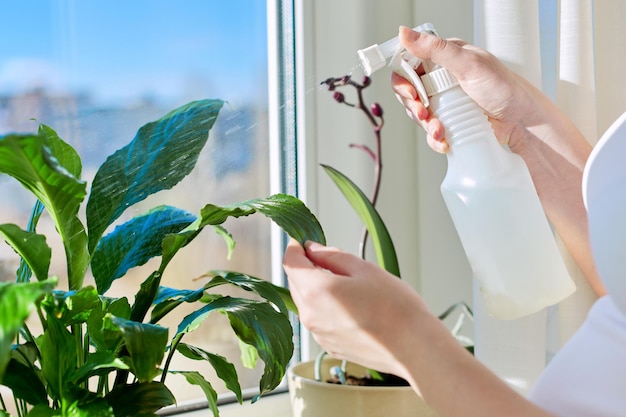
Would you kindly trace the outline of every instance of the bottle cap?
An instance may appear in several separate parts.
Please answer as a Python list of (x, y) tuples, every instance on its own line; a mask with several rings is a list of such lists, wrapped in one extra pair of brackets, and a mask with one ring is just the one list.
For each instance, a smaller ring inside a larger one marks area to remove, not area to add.
[(443, 92), (449, 89), (459, 85), (457, 79), (444, 68), (440, 67), (425, 74), (420, 77), (426, 93), (430, 97)]

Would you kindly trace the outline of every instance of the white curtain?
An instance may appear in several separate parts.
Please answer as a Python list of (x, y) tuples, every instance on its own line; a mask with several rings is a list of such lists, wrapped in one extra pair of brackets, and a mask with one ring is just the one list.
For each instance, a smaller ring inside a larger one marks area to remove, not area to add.
[[(595, 143), (610, 124), (626, 110), (626, 26), (622, 23), (626, 12), (626, 2), (622, 0), (474, 0), (474, 43), (487, 49), (504, 61), (508, 66), (542, 88), (575, 123), (591, 143)], [(500, 322), (486, 316), (480, 303), (480, 297), (474, 297), (476, 356), (495, 372), (522, 392), (526, 392), (532, 385), (551, 357), (569, 338), (582, 322), (595, 297), (575, 265), (564, 250), (570, 272), (578, 287), (576, 294), (557, 306), (521, 320)]]

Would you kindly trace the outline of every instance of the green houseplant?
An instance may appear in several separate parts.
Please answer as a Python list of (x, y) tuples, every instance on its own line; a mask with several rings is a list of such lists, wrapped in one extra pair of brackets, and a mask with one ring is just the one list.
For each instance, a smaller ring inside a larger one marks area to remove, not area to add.
[[(293, 350), (292, 331), (287, 311), (295, 309), (287, 291), (259, 278), (231, 271), (212, 271), (213, 278), (198, 289), (165, 288), (160, 280), (173, 257), (206, 228), (219, 233), (232, 251), (234, 239), (222, 225), (226, 219), (247, 216), (256, 212), (267, 216), (300, 242), (311, 239), (324, 243), (322, 228), (307, 208), (297, 198), (281, 194), (221, 207), (209, 203), (196, 215), (172, 206), (159, 206), (119, 224), (115, 223), (126, 210), (158, 191), (171, 189), (191, 172), (224, 103), (220, 100), (201, 100), (187, 104), (142, 127), (130, 143), (113, 154), (101, 165), (87, 194), (87, 185), (81, 178), (81, 158), (50, 126), (41, 125), (37, 134), (10, 134), (0, 138), (0, 172), (14, 178), (37, 197), (28, 225), (0, 223), (0, 234), (22, 259), (14, 282), (0, 284), (0, 383), (11, 390), (19, 416), (149, 416), (176, 401), (166, 384), (168, 375), (175, 372), (183, 375), (189, 383), (202, 387), (214, 416), (219, 415), (214, 388), (199, 372), (169, 369), (173, 354), (208, 362), (241, 403), (243, 397), (234, 366), (223, 357), (183, 342), (184, 336), (198, 327), (209, 314), (224, 313), (245, 350), (264, 361), (264, 370), (259, 385), (259, 396), (275, 388), (282, 379)], [(113, 281), (124, 278), (129, 269), (146, 263), (150, 258), (161, 258), (157, 268), (145, 278), (132, 298), (106, 295)], [(50, 216), (63, 243), (64, 253), (52, 253), (45, 236), (37, 231), (37, 223), (44, 211)], [(160, 322), (163, 317), (176, 314), (178, 306), (193, 304), (193, 312), (182, 316), (172, 339)], [(59, 288), (58, 278), (48, 274), (51, 257), (64, 255), (67, 267), (67, 288)], [(222, 285), (233, 285), (252, 292), (250, 298), (217, 295), (206, 291)], [(35, 311), (42, 328), (40, 335), (32, 332), (25, 320)], [(0, 415), (8, 415), (5, 399), (0, 395)], [(95, 279), (95, 286), (84, 284), (89, 270)], [(86, 198), (85, 224), (78, 213)]]

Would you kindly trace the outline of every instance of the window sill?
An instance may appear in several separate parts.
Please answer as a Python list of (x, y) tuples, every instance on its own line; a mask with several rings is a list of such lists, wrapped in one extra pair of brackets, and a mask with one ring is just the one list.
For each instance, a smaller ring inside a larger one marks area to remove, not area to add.
[[(220, 417), (292, 417), (292, 412), (288, 393), (281, 393), (262, 397), (260, 400), (253, 404), (248, 400), (241, 405), (237, 403), (224, 405), (219, 406), (220, 413)], [(203, 409), (186, 413), (185, 412), (184, 417), (207, 417), (207, 409)]]

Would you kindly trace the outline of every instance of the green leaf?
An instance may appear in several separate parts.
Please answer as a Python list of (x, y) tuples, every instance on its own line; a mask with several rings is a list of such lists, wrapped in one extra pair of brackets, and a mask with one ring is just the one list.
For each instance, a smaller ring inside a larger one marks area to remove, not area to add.
[(298, 310), (289, 290), (289, 289), (283, 287), (277, 286), (275, 288), (281, 298), (282, 298), (283, 302), (289, 311), (294, 312), (292, 313), (298, 314)]
[(242, 363), (246, 368), (250, 369), (254, 369), (258, 362), (259, 357), (258, 352), (255, 347), (245, 343), (239, 340), (239, 346), (241, 359)]
[(380, 215), (364, 193), (346, 176), (332, 167), (326, 165), (322, 165), (328, 175), (334, 182), (358, 215), (368, 230), (372, 240), (379, 265), (389, 272), (400, 277), (399, 267), (393, 242), (385, 225)]
[(199, 221), (193, 223), (186, 229), (176, 234), (170, 234), (163, 239), (162, 246), (162, 260), (160, 268), (162, 272), (179, 250), (188, 244), (201, 232), (202, 228), (198, 228)]
[(74, 401), (67, 405), (63, 413), (63, 417), (115, 417), (113, 409), (103, 398), (92, 398), (94, 399), (79, 401)]
[(64, 391), (67, 387), (68, 376), (77, 364), (77, 353), (74, 338), (54, 314), (48, 314), (47, 319), (47, 326), (38, 343), (41, 354), (41, 366), (43, 376), (48, 383), (48, 387), (50, 396), (55, 399), (62, 399)]
[(82, 323), (85, 323), (93, 310), (101, 304), (101, 302), (95, 289), (91, 286), (87, 286), (77, 291), (54, 291), (51, 297), (47, 297), (44, 301), (43, 305), (59, 319), (64, 326)]
[(151, 314), (151, 323), (155, 323), (159, 321), (167, 314), (179, 305), (185, 302), (189, 303), (197, 301), (204, 297), (204, 287), (197, 290), (182, 290), (165, 287), (160, 287), (156, 298), (154, 302), (154, 307)]
[(290, 320), (284, 315), (279, 313), (267, 303), (260, 303), (245, 299), (244, 303), (234, 306), (228, 306), (225, 311), (235, 332), (241, 341), (255, 347), (265, 365), (259, 386), (259, 395), (252, 400), (255, 401), (263, 394), (271, 391), (280, 384), (293, 353), (293, 335)]
[(116, 317), (112, 317), (112, 322), (121, 329), (124, 338), (125, 344), (130, 356), (131, 364), (131, 368), (134, 374), (140, 382), (148, 382), (154, 379), (159, 373), (159, 366), (163, 359), (168, 340), (168, 329), (161, 326), (137, 322)]
[(134, 304), (133, 304), (130, 318), (135, 321), (142, 322), (144, 319), (158, 292), (162, 275), (159, 271), (155, 271), (141, 284), (140, 289), (136, 295)]
[(163, 264), (161, 268), (184, 246), (188, 244), (206, 226), (212, 226), (218, 234), (224, 238), (228, 246), (229, 256), (235, 246), (231, 235), (220, 225), (230, 217), (235, 218), (246, 216), (259, 212), (272, 220), (289, 235), (301, 243), (310, 240), (325, 244), (325, 237), (321, 226), (316, 218), (300, 199), (286, 194), (276, 194), (266, 198), (255, 199), (222, 207), (212, 204), (207, 204), (201, 211), (200, 218), (186, 229), (179, 233), (168, 236), (163, 240)]
[(135, 217), (129, 221), (115, 228), (115, 230), (101, 239), (93, 254), (91, 264), (92, 270), (99, 293), (104, 294), (110, 287), (114, 280), (124, 276), (129, 269), (142, 265), (155, 256), (160, 256), (162, 252), (162, 242), (165, 236), (173, 233), (177, 233), (191, 224), (196, 218), (192, 213), (169, 206), (160, 206), (143, 215)]
[[(36, 200), (30, 216), (26, 230), (30, 232), (35, 232), (38, 222), (42, 213), (45, 208), (40, 200)], [(23, 257), (20, 261), (20, 265), (17, 271), (17, 282), (29, 282), (32, 275), (32, 269), (29, 267), (27, 262), (26, 262)]]
[(170, 112), (157, 121), (149, 123), (140, 128), (132, 142), (109, 157), (99, 169), (94, 179), (86, 213), (89, 232), (89, 251), (93, 251), (107, 227), (129, 207), (143, 200), (150, 195), (162, 190), (171, 189), (190, 173), (196, 163), (198, 156), (208, 139), (208, 135), (223, 105), (222, 100), (201, 100), (186, 104)]
[(47, 404), (47, 395), (46, 390), (39, 376), (31, 366), (27, 366), (15, 359), (11, 359), (8, 364), (2, 383), (12, 391), (14, 397), (22, 399), (32, 405), (43, 404)]
[(12, 344), (18, 332), (30, 314), (34, 307), (37, 299), (47, 292), (50, 292), (57, 283), (57, 279), (50, 279), (45, 281), (29, 283), (0, 283), (0, 322), (0, 381), (3, 380), (4, 373), (11, 356)]
[(70, 376), (70, 381), (75, 384), (81, 383), (82, 382), (93, 376), (103, 375), (113, 370), (119, 369), (124, 370), (128, 370), (129, 366), (120, 359), (112, 352), (96, 352), (90, 354), (85, 364), (74, 371)]
[(277, 311), (268, 303), (239, 298), (223, 297), (210, 303), (189, 315), (179, 324), (177, 334), (190, 332), (199, 327), (202, 322), (213, 311), (219, 311), (224, 313), (228, 316), (231, 326), (241, 341), (255, 347), (264, 363), (265, 367), (260, 383), (260, 394), (254, 400), (263, 394), (272, 390), (280, 384), (293, 351), (292, 328), (289, 319), (283, 314)]
[(175, 397), (165, 385), (159, 382), (145, 382), (126, 385), (118, 385), (105, 397), (107, 401), (113, 408), (115, 413), (115, 417), (136, 417), (142, 415), (151, 415), (158, 410), (175, 403)]
[(219, 225), (213, 225), (213, 230), (214, 228), (215, 233), (223, 238), (227, 246), (227, 259), (230, 260), (234, 251), (235, 247), (235, 241), (231, 234), (223, 227)]
[(218, 233), (224, 237), (228, 245), (230, 254), (234, 246), (234, 241), (221, 225), (230, 217), (236, 218), (250, 215), (256, 212), (261, 213), (268, 217), (284, 230), (288, 234), (302, 243), (311, 240), (325, 244), (325, 237), (321, 226), (316, 218), (300, 199), (286, 194), (278, 194), (265, 198), (252, 200), (224, 207), (208, 204), (202, 209), (200, 218), (178, 234), (171, 234), (163, 239), (163, 246), (162, 263), (160, 269), (161, 273), (167, 264), (179, 250), (193, 240), (203, 228), (210, 225), (214, 227)]
[(51, 408), (47, 405), (40, 405), (34, 406), (27, 415), (27, 417), (52, 417), (61, 416), (61, 410), (55, 410)]
[(77, 216), (79, 207), (86, 194), (86, 184), (72, 175), (62, 166), (45, 145), (47, 140), (43, 137), (36, 135), (19, 135), (11, 134), (0, 138), (0, 173), (5, 173), (17, 179), (24, 187), (30, 191), (43, 203), (51, 217), (62, 239), (67, 257), (68, 277), (71, 289), (77, 289), (81, 287), (88, 264), (89, 257), (86, 251), (86, 236), (84, 229)]
[(74, 148), (60, 138), (55, 130), (48, 126), (43, 124), (39, 124), (38, 134), (44, 138), (47, 146), (50, 150), (52, 154), (67, 171), (76, 178), (80, 178), (82, 170), (82, 162), (80, 157)]
[(18, 345), (14, 345), (11, 354), (11, 359), (16, 361), (28, 367), (35, 368), (35, 363), (39, 357), (39, 352), (35, 342), (28, 341)]
[(5, 240), (22, 258), (26, 262), (39, 281), (45, 280), (48, 276), (51, 254), (51, 250), (46, 241), (46, 237), (32, 232), (25, 231), (13, 224), (0, 224), (0, 234)]
[(101, 297), (102, 303), (94, 307), (87, 321), (87, 332), (90, 338), (90, 343), (94, 345), (97, 351), (112, 351), (117, 352), (123, 343), (123, 337), (120, 329), (112, 323), (111, 318), (115, 316), (127, 319), (130, 318), (131, 307), (125, 297), (111, 299), (113, 298)]
[[(176, 348), (178, 351), (186, 357), (195, 360), (204, 360), (209, 362), (216, 372), (219, 378), (224, 381), (227, 388), (235, 394), (239, 403), (242, 403), (243, 399), (241, 388), (235, 366), (224, 357), (216, 354), (211, 353), (203, 349), (183, 343), (179, 343)], [(175, 373), (177, 372), (169, 371)]]
[(323, 231), (317, 219), (303, 202), (295, 197), (285, 194), (276, 194), (269, 197), (251, 200), (237, 204), (221, 207), (209, 204), (202, 209), (200, 226), (221, 224), (230, 217), (236, 217), (247, 216), (256, 212), (261, 213), (272, 220), (288, 234), (302, 244), (308, 240), (324, 244), (326, 243)]
[(279, 292), (279, 287), (267, 281), (244, 274), (236, 272), (222, 271), (212, 271), (215, 276), (204, 286), (204, 290), (224, 284), (231, 284), (243, 289), (259, 295), (276, 305), (279, 310), (284, 314), (288, 314), (288, 309), (284, 301), (284, 295)]
[(171, 371), (171, 373), (183, 375), (186, 378), (187, 382), (193, 385), (199, 386), (203, 391), (207, 400), (209, 409), (210, 409), (215, 417), (219, 417), (219, 411), (217, 401), (217, 393), (211, 385), (199, 372), (193, 371)]

